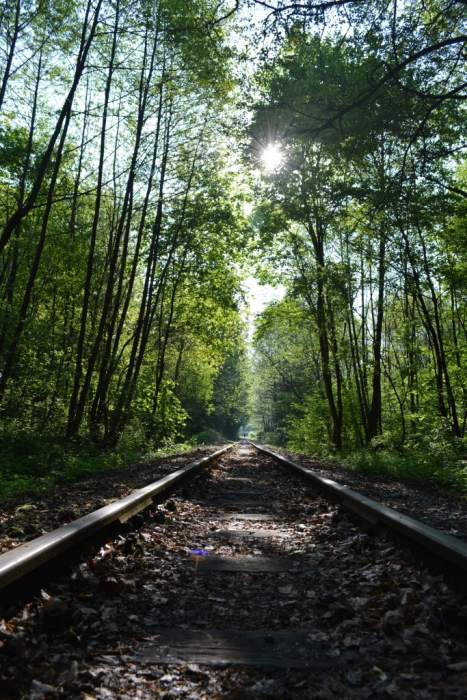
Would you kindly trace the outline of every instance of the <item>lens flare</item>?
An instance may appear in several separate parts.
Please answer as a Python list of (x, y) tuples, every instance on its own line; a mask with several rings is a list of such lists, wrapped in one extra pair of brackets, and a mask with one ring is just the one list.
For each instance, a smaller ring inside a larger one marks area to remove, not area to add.
[(263, 150), (261, 156), (261, 160), (266, 171), (271, 172), (277, 170), (282, 162), (283, 158), (283, 154), (280, 147), (277, 143), (269, 143)]

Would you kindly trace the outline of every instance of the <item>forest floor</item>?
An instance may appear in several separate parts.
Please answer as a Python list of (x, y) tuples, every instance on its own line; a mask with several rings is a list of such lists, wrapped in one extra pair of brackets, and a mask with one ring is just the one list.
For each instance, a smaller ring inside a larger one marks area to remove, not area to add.
[[(78, 481), (92, 479), (101, 472), (104, 479), (113, 470), (118, 472), (126, 469), (127, 465), (135, 465), (138, 469), (147, 464), (159, 463), (161, 459), (193, 450), (200, 444), (208, 443), (185, 442), (165, 447), (155, 448), (147, 441), (121, 440), (117, 447), (112, 449), (103, 449), (88, 440), (75, 444), (43, 436), (31, 435), (7, 436), (0, 438), (0, 501), (18, 498), (27, 498), (33, 494), (53, 491), (56, 486), (61, 487)], [(211, 441), (220, 444), (218, 439)]]
[(314, 471), (323, 477), (330, 478), (386, 505), (461, 539), (467, 540), (467, 495), (463, 492), (455, 494), (452, 490), (442, 489), (437, 485), (429, 482), (407, 482), (373, 474), (371, 476), (335, 463), (289, 451), (270, 445), (268, 448), (285, 456), (299, 464)]
[[(363, 533), (357, 522), (340, 507), (325, 500), (252, 447), (241, 446), (138, 521), (138, 527), (128, 527), (67, 576), (53, 582), (30, 602), (14, 610), (0, 624), (0, 700), (50, 700), (61, 697), (70, 700), (218, 700), (302, 700), (390, 698), (417, 700), (464, 698), (467, 679), (467, 602), (391, 541)], [(212, 666), (188, 661), (169, 665), (160, 661), (166, 651), (160, 640), (161, 630), (210, 634), (212, 630), (262, 632), (274, 657), (274, 635), (283, 630), (306, 630), (305, 650), (312, 649), (308, 668), (250, 667), (244, 664)], [(291, 568), (281, 572), (252, 573), (225, 571), (199, 573), (189, 553), (193, 547), (236, 561), (243, 556), (287, 558)], [(267, 494), (257, 511), (271, 518), (264, 523), (238, 519), (231, 505), (226, 523), (226, 509), (216, 499), (216, 492), (238, 489), (240, 479)], [(253, 534), (257, 526), (268, 529), (267, 537)]]
[(220, 445), (207, 445), (192, 449), (182, 454), (172, 454), (145, 462), (132, 464), (128, 466), (97, 471), (93, 474), (87, 474), (77, 481), (66, 481), (52, 485), (40, 491), (24, 492), (3, 500), (0, 506), (0, 552), (5, 551), (75, 519), (89, 512), (125, 496), (135, 489), (140, 488), (218, 449)]

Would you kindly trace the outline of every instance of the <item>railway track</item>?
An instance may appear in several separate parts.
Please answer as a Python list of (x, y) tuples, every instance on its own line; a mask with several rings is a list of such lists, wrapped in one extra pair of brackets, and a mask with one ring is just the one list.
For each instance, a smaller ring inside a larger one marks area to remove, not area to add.
[[(389, 538), (363, 532), (348, 503), (374, 524), (373, 505), (386, 529), (391, 523), (381, 519), (390, 511), (326, 480), (322, 484), (306, 470), (299, 472), (313, 487), (291, 475), (300, 468), (251, 444), (242, 444), (215, 454), (72, 524), (64, 530), (76, 546), (101, 530), (78, 534), (82, 523), (88, 529), (103, 517), (123, 521), (145, 506), (148, 515), (134, 527), (116, 531), (94, 554), (51, 583), (0, 626), (0, 697), (126, 698), (181, 697), (193, 698), (328, 697), (465, 697), (463, 684), (467, 675), (466, 605), (463, 597), (449, 588), (439, 576), (433, 576), (410, 552), (402, 550)], [(12, 587), (13, 552), (44, 552), (36, 541), (0, 557), (0, 580)], [(456, 542), (449, 560), (460, 579), (464, 574), (464, 544)], [(440, 558), (454, 538), (435, 537)], [(410, 543), (426, 552), (426, 538), (434, 533), (424, 531), (423, 547), (419, 538)], [(162, 499), (174, 485), (178, 489), (154, 507), (152, 498)], [(27, 574), (31, 574), (31, 556), (24, 558)], [(64, 553), (51, 547), (49, 560)], [(64, 542), (58, 530), (49, 541)]]
[(107, 530), (116, 524), (123, 524), (148, 507), (162, 494), (167, 494), (175, 487), (195, 476), (204, 468), (216, 461), (233, 446), (230, 445), (175, 471), (155, 482), (134, 491), (127, 496), (111, 503), (65, 525), (28, 542), (0, 556), (0, 591), (7, 589), (17, 582), (41, 570), (44, 565), (54, 561), (79, 546), (87, 543), (94, 538), (105, 536)]

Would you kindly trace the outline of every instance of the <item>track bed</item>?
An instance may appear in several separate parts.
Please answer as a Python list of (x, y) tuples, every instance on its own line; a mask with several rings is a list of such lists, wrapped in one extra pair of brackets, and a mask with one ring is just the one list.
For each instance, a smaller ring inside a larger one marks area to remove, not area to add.
[(100, 549), (93, 557), (50, 585), (28, 605), (13, 611), (0, 628), (0, 697), (95, 699), (125, 698), (229, 698), (235, 700), (254, 698), (464, 698), (467, 681), (467, 608), (462, 598), (390, 541), (364, 532), (359, 521), (309, 488), (252, 447), (240, 445), (161, 504)]

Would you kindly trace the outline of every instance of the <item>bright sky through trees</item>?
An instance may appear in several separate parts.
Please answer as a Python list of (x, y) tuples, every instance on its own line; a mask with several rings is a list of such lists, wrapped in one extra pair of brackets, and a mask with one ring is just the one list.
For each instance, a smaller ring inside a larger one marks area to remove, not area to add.
[(254, 276), (249, 276), (242, 285), (246, 295), (248, 332), (249, 340), (251, 340), (254, 330), (256, 321), (258, 317), (265, 309), (268, 305), (275, 301), (280, 301), (284, 296), (286, 292), (286, 288), (281, 284), (276, 285), (266, 284), (260, 284)]
[(280, 166), (283, 160), (283, 154), (280, 145), (276, 143), (269, 143), (264, 149), (261, 154), (261, 160), (264, 167), (267, 172), (272, 172), (277, 170)]

